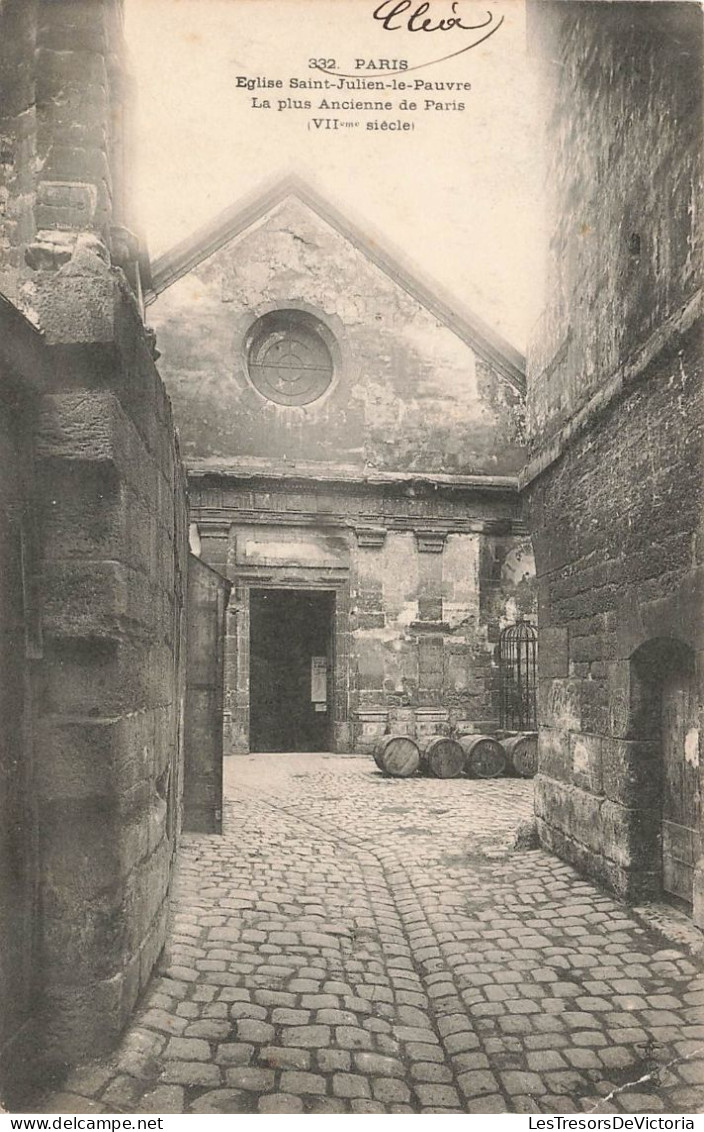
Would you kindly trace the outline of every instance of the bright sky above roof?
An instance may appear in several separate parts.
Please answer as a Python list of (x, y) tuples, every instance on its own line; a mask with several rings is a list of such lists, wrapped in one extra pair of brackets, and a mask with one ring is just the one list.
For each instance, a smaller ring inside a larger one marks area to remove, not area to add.
[[(405, 257), (522, 350), (538, 311), (537, 249), (539, 234), (534, 81), (527, 66), (523, 0), (457, 0), (456, 9), (467, 23), (484, 21), (489, 6), (495, 21), (505, 18), (493, 37), (456, 58), (409, 74), (405, 81), (472, 83), (471, 91), (390, 92), (289, 89), (289, 80), (322, 77), (308, 66), (309, 58), (335, 58), (338, 71), (378, 81), (384, 72), (355, 66), (355, 59), (406, 58), (410, 66), (441, 58), (479, 36), (459, 29), (428, 34), (386, 30), (372, 15), (378, 0), (127, 0), (127, 35), (138, 89), (136, 207), (152, 256), (160, 254), (239, 199), (293, 171), (357, 224), (403, 251)], [(362, 127), (335, 132), (306, 128), (312, 116), (327, 117), (326, 111), (277, 110), (278, 99), (340, 99), (397, 101), (405, 95), (419, 104), (417, 113), (339, 115), (362, 120)], [(366, 119), (413, 119), (413, 132), (368, 131)], [(283, 88), (249, 90), (237, 86), (238, 76), (284, 80)], [(439, 17), (451, 15), (451, 0), (432, 0), (430, 11)], [(424, 108), (425, 98), (447, 104), (464, 102), (466, 110)], [(252, 108), (254, 97), (272, 102), (271, 110)]]

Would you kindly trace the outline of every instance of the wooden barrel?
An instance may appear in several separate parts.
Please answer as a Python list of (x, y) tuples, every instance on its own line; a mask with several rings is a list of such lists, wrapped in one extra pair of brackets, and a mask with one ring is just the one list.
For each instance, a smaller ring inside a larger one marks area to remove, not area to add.
[(503, 746), (498, 740), (491, 736), (483, 735), (467, 735), (460, 740), (465, 756), (464, 769), (466, 774), (474, 778), (492, 778), (499, 777), (505, 772), (508, 762)]
[(518, 734), (503, 740), (503, 747), (510, 764), (517, 775), (524, 778), (530, 778), (534, 776), (537, 770), (538, 760), (538, 737), (536, 732)]
[(401, 735), (387, 735), (380, 738), (375, 746), (374, 758), (378, 767), (388, 776), (405, 778), (411, 776), (418, 770), (420, 763), (420, 753), (417, 744), (407, 736)]
[(465, 756), (463, 748), (456, 740), (440, 735), (429, 737), (423, 746), (421, 754), (421, 768), (424, 773), (439, 778), (453, 778), (458, 777), (462, 774)]

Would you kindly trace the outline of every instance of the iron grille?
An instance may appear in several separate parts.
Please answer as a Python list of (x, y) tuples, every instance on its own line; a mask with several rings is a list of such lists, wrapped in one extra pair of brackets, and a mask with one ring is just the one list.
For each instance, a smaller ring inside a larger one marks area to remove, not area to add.
[(530, 622), (520, 620), (502, 630), (499, 642), (500, 694), (500, 720), (502, 728), (511, 731), (528, 731), (537, 729), (537, 631)]

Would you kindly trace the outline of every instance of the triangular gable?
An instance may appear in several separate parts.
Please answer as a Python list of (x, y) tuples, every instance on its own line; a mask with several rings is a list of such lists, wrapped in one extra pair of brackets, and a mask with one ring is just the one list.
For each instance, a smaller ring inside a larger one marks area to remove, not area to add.
[(386, 250), (375, 236), (371, 238), (339, 213), (298, 177), (290, 176), (221, 212), (216, 218), (152, 263), (150, 287), (144, 298), (147, 305), (155, 301), (158, 295), (234, 239), (258, 223), (287, 198), (295, 197), (335, 230), (371, 262), (477, 353), (493, 365), (522, 395), (525, 391), (525, 357), (508, 342), (474, 314), (464, 311), (459, 313), (441, 287), (422, 279), (422, 273), (411, 268), (401, 253)]

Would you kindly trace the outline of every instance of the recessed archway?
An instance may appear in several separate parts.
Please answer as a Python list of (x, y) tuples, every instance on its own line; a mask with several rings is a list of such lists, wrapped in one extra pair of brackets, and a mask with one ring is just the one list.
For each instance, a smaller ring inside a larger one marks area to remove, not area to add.
[[(692, 905), (694, 869), (702, 853), (699, 756), (699, 738), (694, 651), (675, 638), (654, 638), (639, 647), (631, 658), (631, 730), (634, 737), (654, 746), (657, 757), (653, 761), (648, 797), (658, 797), (656, 824), (644, 823), (644, 829), (654, 830), (659, 841), (660, 891), (664, 896)], [(645, 806), (652, 805), (645, 797), (635, 800)], [(660, 788), (653, 794), (654, 778)]]

